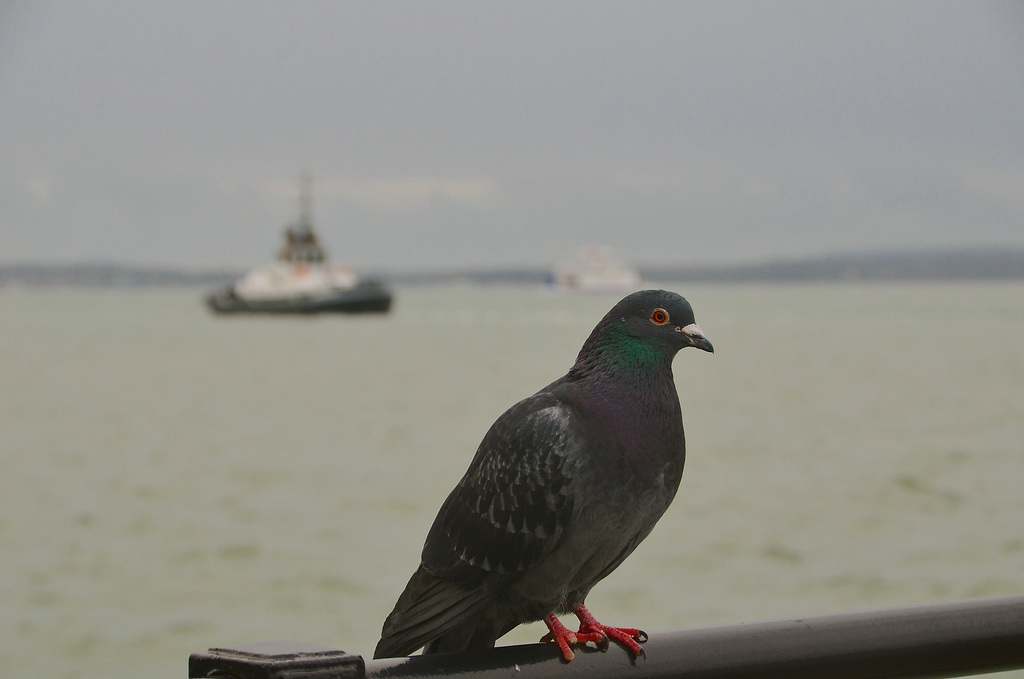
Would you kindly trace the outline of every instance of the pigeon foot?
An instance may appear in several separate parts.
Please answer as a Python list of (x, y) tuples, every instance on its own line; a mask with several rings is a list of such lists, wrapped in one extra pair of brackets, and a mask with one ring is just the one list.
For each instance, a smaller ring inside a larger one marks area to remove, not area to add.
[(565, 661), (568, 662), (572, 661), (575, 656), (570, 646), (580, 643), (577, 635), (569, 629), (552, 613), (543, 620), (550, 631), (539, 640), (542, 642), (553, 642), (557, 644)]
[(621, 628), (608, 626), (598, 622), (582, 603), (574, 612), (580, 621), (580, 629), (576, 636), (599, 634), (605, 638), (604, 645), (605, 650), (608, 644), (607, 639), (612, 639), (623, 644), (638, 657), (644, 655), (644, 650), (639, 644), (648, 640), (647, 634), (641, 630), (634, 628)]
[(557, 644), (565, 661), (570, 663), (575, 657), (571, 646), (582, 643), (595, 642), (601, 651), (607, 651), (610, 638), (624, 644), (636, 656), (644, 656), (644, 651), (638, 643), (647, 641), (646, 633), (636, 628), (620, 628), (604, 625), (597, 621), (584, 605), (580, 605), (574, 612), (580, 622), (580, 629), (576, 632), (571, 631), (552, 613), (543, 620), (550, 631), (539, 640), (543, 642), (553, 642)]

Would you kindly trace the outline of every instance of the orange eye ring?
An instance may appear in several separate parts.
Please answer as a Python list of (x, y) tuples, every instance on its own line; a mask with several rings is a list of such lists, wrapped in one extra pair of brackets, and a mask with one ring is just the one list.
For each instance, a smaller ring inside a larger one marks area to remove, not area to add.
[(657, 308), (651, 313), (650, 320), (657, 325), (664, 325), (668, 323), (670, 319), (668, 312), (662, 308)]

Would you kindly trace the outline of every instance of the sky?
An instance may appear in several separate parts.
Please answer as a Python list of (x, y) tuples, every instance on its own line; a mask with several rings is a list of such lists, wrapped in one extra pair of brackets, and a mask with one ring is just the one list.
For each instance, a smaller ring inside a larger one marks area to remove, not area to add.
[(585, 245), (606, 245), (637, 264), (716, 264), (893, 250), (1024, 247), (1024, 4), (1013, 2), (622, 2), (588, 1), (436, 2), (205, 0), (0, 1), (0, 264), (94, 262), (201, 269), (254, 266), (274, 257), (283, 227), (297, 217), (299, 175), (313, 175), (313, 218), (330, 256), (360, 269), (395, 271), (553, 265)]

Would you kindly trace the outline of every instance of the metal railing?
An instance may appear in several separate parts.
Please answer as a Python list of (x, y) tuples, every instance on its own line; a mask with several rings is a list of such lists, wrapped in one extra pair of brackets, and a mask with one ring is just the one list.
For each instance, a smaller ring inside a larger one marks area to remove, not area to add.
[(544, 676), (597, 678), (634, 676), (696, 679), (787, 678), (827, 677), (831, 679), (919, 678), (952, 677), (1024, 668), (1024, 595), (964, 600), (930, 605), (705, 628), (655, 634), (644, 644), (645, 655), (637, 659), (614, 642), (606, 653), (591, 647), (578, 648), (574, 662), (564, 664), (555, 645), (546, 644), (501, 647), (487, 651), (379, 660), (369, 660), (329, 648), (293, 642), (268, 642), (218, 649), (191, 655), (189, 677), (231, 677), (235, 679), (339, 679), (343, 677), (382, 679), (459, 675), (465, 679), (475, 678)]

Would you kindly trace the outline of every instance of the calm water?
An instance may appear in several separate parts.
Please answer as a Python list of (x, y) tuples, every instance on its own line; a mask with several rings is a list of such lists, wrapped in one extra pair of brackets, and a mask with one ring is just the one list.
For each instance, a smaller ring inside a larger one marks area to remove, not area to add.
[[(214, 645), (272, 639), (305, 640), (370, 655), (383, 620), (416, 564), (423, 537), (439, 504), (462, 473), (486, 428), (506, 407), (565, 372), (586, 336), (615, 298), (562, 298), (537, 290), (479, 289), (401, 290), (396, 309), (388, 318), (218, 319), (206, 314), (195, 291), (0, 291), (0, 664), (7, 676), (185, 678), (188, 654)], [(595, 589), (587, 604), (605, 622), (640, 626), (650, 631), (1024, 592), (1024, 284), (923, 286), (697, 287), (681, 288), (718, 353), (682, 352), (675, 362), (690, 454), (679, 497), (653, 534), (619, 570)], [(539, 624), (512, 632), (509, 643), (536, 641), (544, 630)]]

